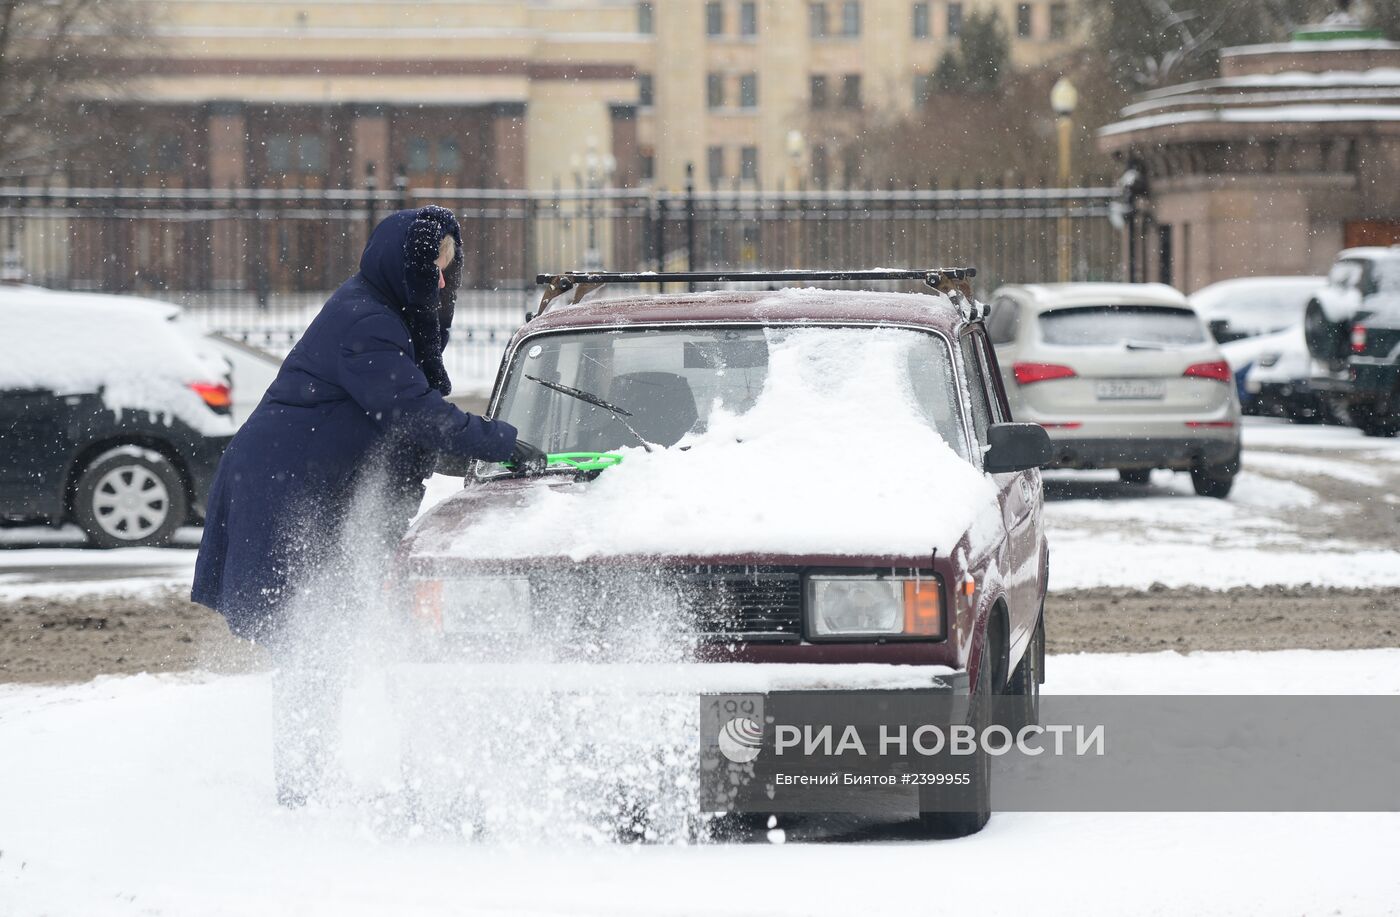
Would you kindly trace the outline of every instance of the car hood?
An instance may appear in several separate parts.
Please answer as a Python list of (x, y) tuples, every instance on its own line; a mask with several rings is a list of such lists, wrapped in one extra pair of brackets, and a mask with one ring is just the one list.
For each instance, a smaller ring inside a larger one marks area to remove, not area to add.
[(954, 466), (946, 479), (910, 483), (918, 474), (854, 477), (841, 488), (839, 477), (825, 470), (827, 488), (811, 488), (812, 478), (791, 467), (751, 474), (747, 480), (723, 473), (689, 475), (690, 455), (667, 449), (663, 455), (628, 455), (629, 463), (606, 471), (593, 480), (563, 474), (531, 479), (506, 478), (473, 483), (423, 514), (404, 539), (401, 560), (412, 565), (458, 563), (477, 565), (542, 560), (605, 561), (609, 558), (680, 558), (711, 563), (823, 563), (838, 558), (876, 558), (899, 564), (920, 564), (961, 547), (978, 556), (1003, 534), (995, 484), (949, 451)]

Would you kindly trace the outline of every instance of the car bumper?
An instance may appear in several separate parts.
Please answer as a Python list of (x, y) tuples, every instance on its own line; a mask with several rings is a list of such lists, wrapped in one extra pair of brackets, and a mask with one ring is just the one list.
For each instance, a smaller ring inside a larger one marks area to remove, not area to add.
[(1350, 362), (1344, 377), (1332, 376), (1322, 376), (1311, 379), (1308, 384), (1313, 390), (1348, 400), (1371, 401), (1389, 397), (1400, 388), (1400, 364), (1389, 361), (1354, 358)]
[(415, 690), (421, 687), (437, 698), (456, 689), (477, 692), (535, 693), (549, 695), (588, 695), (621, 692), (629, 694), (691, 696), (733, 693), (790, 695), (844, 691), (917, 691), (938, 694), (968, 694), (969, 682), (967, 670), (935, 665), (922, 666), (869, 663), (835, 664), (771, 663), (534, 663), (484, 663), (446, 661), (401, 663), (393, 667), (393, 680), (399, 688)]
[(233, 437), (209, 437), (198, 439), (184, 457), (189, 475), (191, 491), (191, 514), (197, 518), (203, 519), (206, 509), (208, 495), (217, 467)]
[(1047, 467), (1077, 469), (1122, 468), (1168, 468), (1176, 470), (1188, 470), (1199, 465), (1222, 465), (1238, 460), (1239, 450), (1238, 432), (1236, 428), (1221, 428), (1229, 436), (1178, 438), (1100, 438), (1052, 437), (1053, 461)]

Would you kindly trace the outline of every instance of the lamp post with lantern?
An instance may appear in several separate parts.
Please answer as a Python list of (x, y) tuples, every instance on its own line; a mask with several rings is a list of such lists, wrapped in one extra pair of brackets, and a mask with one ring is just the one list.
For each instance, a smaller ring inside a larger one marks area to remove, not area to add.
[(616, 171), (616, 159), (610, 154), (599, 154), (597, 138), (589, 136), (585, 156), (573, 155), (571, 159), (576, 186), (585, 191), (586, 209), (587, 243), (584, 259), (586, 270), (601, 270), (603, 266), (598, 242), (597, 223), (597, 200), (599, 192), (610, 185), (611, 180)]
[[(1068, 190), (1071, 182), (1071, 144), (1073, 123), (1072, 118), (1078, 103), (1078, 91), (1067, 77), (1060, 77), (1051, 90), (1051, 105), (1056, 117), (1059, 146), (1058, 161), (1059, 182), (1062, 189)], [(1071, 280), (1071, 223), (1068, 194), (1062, 202), (1062, 209), (1058, 227), (1059, 244), (1058, 267), (1058, 278), (1063, 284)]]

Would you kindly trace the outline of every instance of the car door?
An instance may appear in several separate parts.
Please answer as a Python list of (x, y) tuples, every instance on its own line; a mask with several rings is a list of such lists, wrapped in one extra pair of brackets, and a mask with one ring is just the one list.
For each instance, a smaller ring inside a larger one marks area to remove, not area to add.
[(62, 499), (70, 444), (68, 435), (70, 407), (66, 399), (50, 391), (29, 389), (0, 390), (0, 517), (18, 519), (59, 516), (62, 512)]
[[(1010, 643), (1014, 659), (1033, 629), (1039, 604), (1038, 575), (1040, 528), (1039, 505), (1040, 480), (1038, 471), (993, 474), (998, 488), (1007, 540), (1004, 569), (1006, 592), (1010, 609)], [(972, 403), (973, 420), (980, 446), (985, 445), (987, 424), (1009, 422), (1011, 418), (995, 357), (982, 330), (974, 328), (964, 334), (961, 342)]]

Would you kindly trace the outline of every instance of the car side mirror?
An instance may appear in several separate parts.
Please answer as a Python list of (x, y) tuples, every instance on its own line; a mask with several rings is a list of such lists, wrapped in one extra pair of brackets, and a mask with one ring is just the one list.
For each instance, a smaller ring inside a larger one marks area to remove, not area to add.
[(1050, 462), (1053, 456), (1053, 450), (1049, 436), (1042, 426), (1032, 423), (997, 423), (988, 428), (988, 445), (984, 455), (983, 464), (984, 471), (994, 474), (1015, 472), (1040, 467)]

